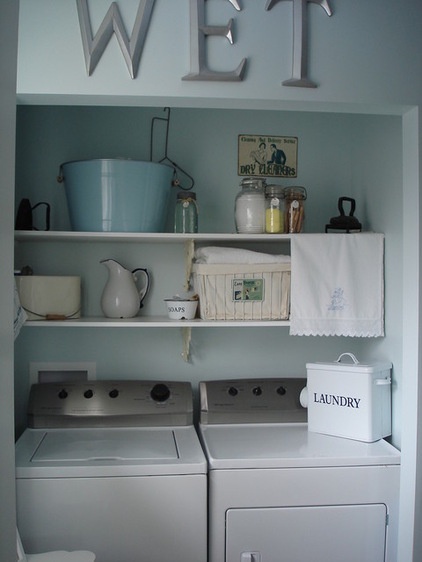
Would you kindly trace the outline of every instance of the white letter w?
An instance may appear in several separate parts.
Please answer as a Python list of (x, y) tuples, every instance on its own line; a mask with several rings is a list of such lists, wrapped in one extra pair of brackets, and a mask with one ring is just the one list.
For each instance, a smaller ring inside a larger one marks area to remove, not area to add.
[(94, 38), (92, 35), (92, 29), (88, 9), (87, 0), (76, 0), (87, 72), (89, 76), (92, 74), (114, 32), (115, 33), (129, 71), (131, 78), (135, 78), (147, 32), (155, 0), (140, 0), (131, 38), (128, 38), (119, 9), (115, 1), (112, 3), (97, 32)]

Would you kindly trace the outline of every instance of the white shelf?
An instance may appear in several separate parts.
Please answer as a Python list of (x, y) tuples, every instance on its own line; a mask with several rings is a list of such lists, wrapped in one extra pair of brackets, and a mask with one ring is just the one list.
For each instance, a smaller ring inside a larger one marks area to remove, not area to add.
[(238, 320), (204, 320), (200, 319), (188, 320), (170, 320), (166, 317), (154, 316), (150, 317), (139, 317), (124, 319), (112, 319), (101, 317), (91, 317), (75, 319), (61, 320), (41, 320), (27, 321), (24, 326), (39, 328), (39, 327), (94, 328), (193, 328), (249, 327), (271, 327), (290, 326), (289, 320), (256, 320), (252, 321)]
[(42, 242), (123, 242), (154, 243), (179, 243), (192, 240), (199, 242), (278, 242), (286, 241), (290, 240), (292, 235), (288, 234), (248, 234), (226, 233), (204, 233), (190, 234), (168, 233), (132, 233), (110, 232), (86, 232), (64, 231), (25, 231), (15, 231), (15, 241)]

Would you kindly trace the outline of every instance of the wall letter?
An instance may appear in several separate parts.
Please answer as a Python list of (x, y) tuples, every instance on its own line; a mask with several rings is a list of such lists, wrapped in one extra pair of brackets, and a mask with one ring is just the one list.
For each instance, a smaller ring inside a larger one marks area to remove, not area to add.
[(130, 41), (125, 30), (121, 15), (116, 2), (112, 3), (97, 32), (94, 38), (92, 35), (92, 29), (88, 9), (87, 0), (77, 0), (78, 13), (87, 72), (88, 76), (92, 74), (106, 47), (114, 32), (115, 33), (121, 49), (130, 74), (131, 78), (135, 78), (147, 32), (155, 0), (140, 0), (135, 22)]
[[(281, 83), (286, 86), (308, 87), (311, 88), (318, 87), (315, 83), (308, 79), (307, 74), (307, 43), (308, 39), (307, 26), (307, 3), (314, 3), (323, 7), (328, 16), (332, 16), (332, 11), (327, 0), (289, 0), (293, 2), (293, 65), (292, 78)], [(270, 10), (277, 3), (284, 0), (267, 0), (265, 10)]]
[[(243, 58), (237, 69), (231, 72), (215, 72), (211, 71), (206, 67), (205, 56), (205, 37), (211, 35), (217, 35), (226, 37), (231, 44), (233, 44), (232, 29), (233, 20), (230, 19), (227, 26), (209, 26), (205, 25), (205, 0), (190, 0), (190, 48), (191, 72), (182, 78), (184, 80), (242, 81), (245, 69), (246, 59)], [(232, 5), (239, 11), (241, 10), (237, 0), (229, 0)]]

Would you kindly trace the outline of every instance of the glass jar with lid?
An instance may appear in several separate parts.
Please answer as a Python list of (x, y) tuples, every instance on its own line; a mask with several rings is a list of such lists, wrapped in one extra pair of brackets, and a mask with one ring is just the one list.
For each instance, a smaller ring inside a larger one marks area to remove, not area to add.
[(198, 233), (198, 211), (196, 197), (196, 193), (189, 191), (180, 191), (177, 195), (175, 210), (174, 231), (176, 233)]
[(265, 179), (259, 178), (245, 178), (240, 182), (241, 190), (237, 195), (235, 201), (235, 224), (237, 233), (265, 233)]
[(271, 184), (266, 186), (265, 191), (265, 233), (284, 233), (284, 189), (281, 185)]
[(307, 193), (305, 188), (300, 186), (292, 186), (284, 189), (285, 213), (285, 232), (290, 233), (299, 233), (303, 231), (305, 214), (304, 203), (307, 197)]

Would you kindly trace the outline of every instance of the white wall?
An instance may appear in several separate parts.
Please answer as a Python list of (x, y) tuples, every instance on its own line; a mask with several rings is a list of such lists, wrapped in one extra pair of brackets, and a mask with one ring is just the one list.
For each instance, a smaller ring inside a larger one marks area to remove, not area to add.
[(14, 421), (13, 332), (13, 214), (15, 115), (16, 62), (18, 2), (11, 0), (4, 0), (0, 5), (0, 35), (1, 39), (0, 60), (0, 167), (1, 171), (0, 188), (0, 287), (0, 308), (2, 312), (2, 320), (0, 324), (0, 379), (1, 383), (0, 402), (0, 443), (1, 447), (0, 468), (0, 560), (15, 560), (16, 554), (15, 526), (14, 449)]
[(403, 415), (400, 529), (399, 560), (419, 560), (422, 556), (421, 536), (419, 531), (421, 518), (421, 487), (422, 483), (421, 472), (421, 417), (422, 390), (418, 375), (421, 371), (420, 338), (421, 273), (420, 269), (421, 261), (416, 257), (420, 255), (420, 227), (421, 205), (420, 190), (421, 130), (421, 118), (420, 109), (412, 109), (403, 118), (403, 155), (404, 159), (403, 208), (403, 369), (402, 401)]

